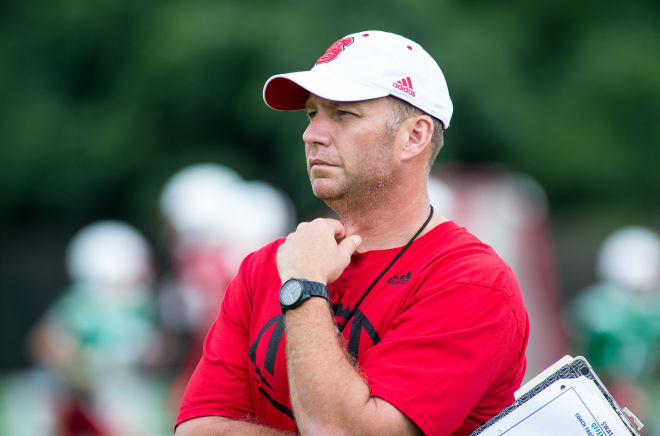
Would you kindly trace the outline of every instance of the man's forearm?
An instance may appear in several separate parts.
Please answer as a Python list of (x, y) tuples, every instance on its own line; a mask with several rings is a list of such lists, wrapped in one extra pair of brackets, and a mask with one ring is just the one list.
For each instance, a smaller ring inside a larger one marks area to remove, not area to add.
[(235, 420), (218, 416), (208, 416), (192, 419), (182, 423), (176, 428), (175, 436), (211, 436), (230, 435), (263, 436), (284, 436), (291, 435), (291, 433), (287, 433), (268, 427), (245, 421)]
[(286, 341), (287, 367), (291, 400), (296, 421), (301, 434), (341, 434), (343, 429), (354, 431), (360, 428), (363, 409), (371, 399), (368, 385), (350, 363), (337, 337), (334, 321), (326, 301), (319, 298), (311, 298), (300, 307), (286, 312)]
[[(287, 368), (290, 396), (297, 427), (301, 434), (367, 434), (392, 435), (419, 434), (419, 428), (405, 415), (390, 403), (380, 398), (371, 397), (368, 384), (351, 364), (342, 344), (338, 340), (336, 326), (327, 300), (315, 297), (304, 301), (300, 306), (287, 310), (285, 315)], [(301, 223), (278, 249), (277, 260), (278, 271), (282, 284), (292, 277), (301, 277), (322, 283), (331, 283), (339, 277), (349, 263), (352, 255), (362, 240), (356, 235), (346, 237), (345, 228), (338, 220), (318, 219), (310, 223)]]

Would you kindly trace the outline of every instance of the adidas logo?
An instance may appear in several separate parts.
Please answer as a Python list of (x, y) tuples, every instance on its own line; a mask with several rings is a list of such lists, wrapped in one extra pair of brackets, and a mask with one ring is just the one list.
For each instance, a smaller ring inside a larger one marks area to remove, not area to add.
[(394, 87), (399, 90), (407, 93), (413, 97), (417, 96), (416, 95), (415, 91), (413, 90), (413, 86), (410, 77), (406, 77), (394, 83), (393, 84)]
[(403, 284), (407, 283), (411, 277), (411, 272), (407, 272), (409, 273), (398, 276), (396, 275), (388, 279), (388, 284), (392, 285)]

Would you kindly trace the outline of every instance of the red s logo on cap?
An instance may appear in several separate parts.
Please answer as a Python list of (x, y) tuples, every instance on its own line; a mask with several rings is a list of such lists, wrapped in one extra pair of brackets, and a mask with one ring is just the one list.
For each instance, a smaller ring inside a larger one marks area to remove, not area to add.
[(345, 47), (349, 46), (353, 43), (354, 39), (353, 37), (347, 37), (337, 41), (329, 47), (324, 55), (319, 58), (315, 63), (318, 64), (328, 62), (333, 60), (343, 51)]

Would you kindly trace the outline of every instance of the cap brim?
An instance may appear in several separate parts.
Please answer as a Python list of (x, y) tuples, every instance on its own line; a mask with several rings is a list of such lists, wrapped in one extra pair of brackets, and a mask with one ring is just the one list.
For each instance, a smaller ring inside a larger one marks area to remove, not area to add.
[(306, 101), (310, 93), (317, 95), (325, 99), (336, 101), (357, 101), (373, 99), (390, 95), (387, 91), (369, 86), (334, 73), (317, 71), (304, 71), (272, 76), (264, 85), (263, 96), (265, 103), (273, 109), (282, 110), (297, 110), (304, 109)]

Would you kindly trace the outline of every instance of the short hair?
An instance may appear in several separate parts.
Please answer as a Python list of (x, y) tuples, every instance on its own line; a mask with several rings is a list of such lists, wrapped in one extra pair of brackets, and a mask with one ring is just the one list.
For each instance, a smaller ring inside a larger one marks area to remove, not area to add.
[(393, 110), (393, 115), (388, 123), (388, 127), (392, 130), (396, 130), (404, 120), (420, 115), (427, 115), (433, 120), (433, 132), (431, 140), (431, 151), (428, 165), (429, 171), (432, 166), (440, 151), (444, 144), (444, 125), (440, 120), (432, 116), (420, 109), (403, 100), (392, 96), (386, 97), (391, 101)]

